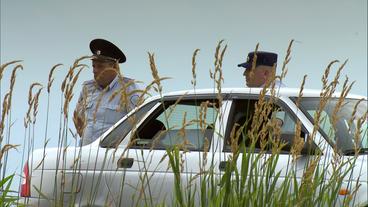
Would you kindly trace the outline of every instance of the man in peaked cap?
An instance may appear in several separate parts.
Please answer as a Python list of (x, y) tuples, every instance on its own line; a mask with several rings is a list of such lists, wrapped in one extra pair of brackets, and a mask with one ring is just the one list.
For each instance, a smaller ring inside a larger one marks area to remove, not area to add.
[(139, 86), (135, 83), (133, 79), (119, 76), (119, 64), (126, 62), (126, 57), (120, 49), (112, 43), (103, 39), (95, 39), (90, 42), (90, 49), (93, 54), (91, 59), (92, 63), (94, 78), (93, 80), (85, 81), (74, 114), (73, 120), (78, 133), (81, 138), (81, 145), (86, 145), (91, 143), (101, 136), (102, 134), (135, 107), (137, 106), (140, 95), (137, 91), (139, 91)]
[[(277, 53), (259, 51), (255, 53), (251, 51), (248, 55), (247, 61), (238, 65), (238, 67), (246, 68), (245, 69), (243, 75), (244, 76), (245, 76), (246, 81), (246, 85), (249, 87), (264, 87), (267, 82), (268, 81), (272, 79), (276, 69), (277, 61)], [(276, 80), (275, 81), (275, 87), (284, 87), (284, 86), (280, 81)], [(255, 66), (253, 67), (253, 62), (255, 59)], [(254, 68), (253, 72), (251, 68)], [(255, 55), (256, 53), (256, 58), (254, 57)]]

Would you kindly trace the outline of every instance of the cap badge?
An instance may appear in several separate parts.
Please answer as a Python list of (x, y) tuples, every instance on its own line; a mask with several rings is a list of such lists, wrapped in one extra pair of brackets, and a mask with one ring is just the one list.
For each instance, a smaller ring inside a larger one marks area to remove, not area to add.
[(97, 50), (96, 53), (97, 55), (101, 55), (101, 51), (99, 50)]

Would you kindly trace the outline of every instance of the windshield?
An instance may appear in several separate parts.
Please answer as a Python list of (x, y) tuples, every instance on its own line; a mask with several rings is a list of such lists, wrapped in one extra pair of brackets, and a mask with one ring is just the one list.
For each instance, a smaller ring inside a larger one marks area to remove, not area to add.
[[(350, 154), (355, 151), (356, 147), (361, 149), (360, 153), (367, 153), (368, 148), (367, 121), (367, 100), (351, 99), (346, 99), (339, 103), (339, 98), (331, 98), (326, 104), (326, 106), (320, 111), (319, 126), (321, 133), (329, 140), (327, 140), (332, 146), (337, 148), (341, 152), (345, 154)], [(320, 106), (320, 98), (302, 98), (300, 103), (302, 109), (309, 117), (312, 122), (315, 123)]]

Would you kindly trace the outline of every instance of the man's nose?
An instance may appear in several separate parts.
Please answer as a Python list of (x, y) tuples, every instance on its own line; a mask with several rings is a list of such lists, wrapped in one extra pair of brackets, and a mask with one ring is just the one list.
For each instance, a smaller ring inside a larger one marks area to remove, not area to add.
[(97, 69), (94, 65), (93, 67), (93, 73), (96, 73), (97, 71)]
[(247, 71), (249, 70), (245, 69), (243, 73), (243, 76), (246, 76), (248, 72)]

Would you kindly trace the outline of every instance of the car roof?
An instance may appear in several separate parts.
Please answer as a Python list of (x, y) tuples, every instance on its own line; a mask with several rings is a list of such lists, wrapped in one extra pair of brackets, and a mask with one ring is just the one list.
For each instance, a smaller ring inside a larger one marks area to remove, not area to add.
[[(187, 95), (203, 95), (214, 94), (219, 93), (217, 89), (212, 88), (210, 89), (206, 89), (186, 90), (176, 91), (162, 94), (162, 96), (158, 95), (148, 99), (147, 101), (150, 101), (164, 97), (169, 97)], [(241, 88), (222, 88), (221, 91), (222, 94), (240, 94), (259, 95), (263, 88), (248, 88), (245, 87)], [(292, 88), (283, 87), (275, 89), (278, 97), (298, 97), (300, 92), (300, 88)], [(303, 97), (320, 97), (321, 90), (309, 89), (303, 89)], [(367, 100), (367, 97), (359, 95), (352, 94), (348, 94), (346, 98), (359, 99), (363, 99)], [(340, 97), (341, 92), (335, 92), (331, 97)], [(267, 94), (269, 95), (272, 93), (268, 92)]]

